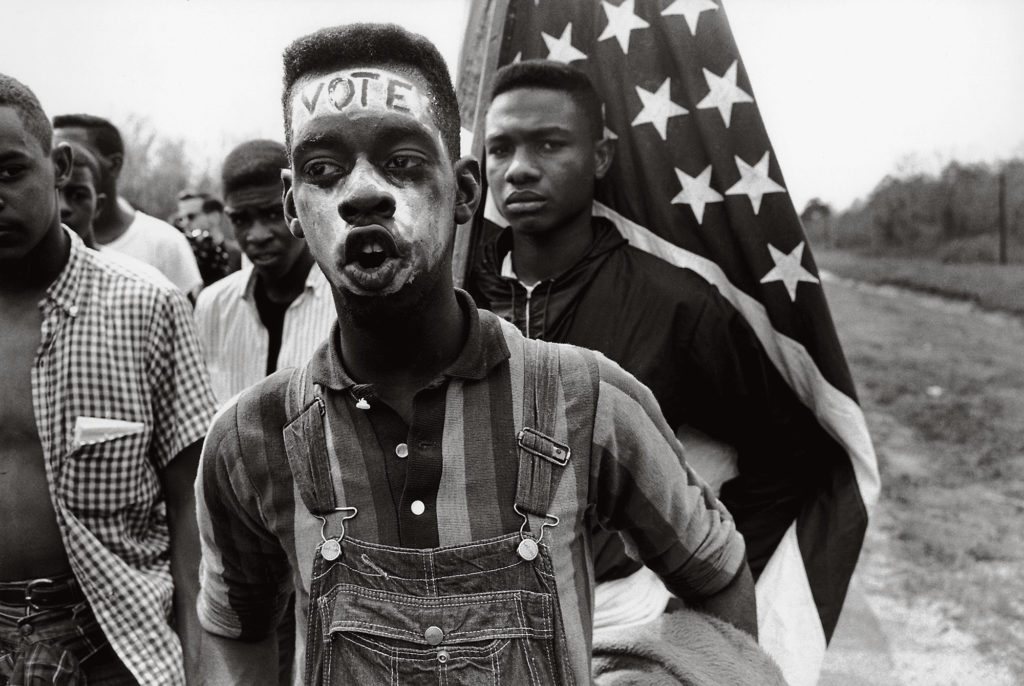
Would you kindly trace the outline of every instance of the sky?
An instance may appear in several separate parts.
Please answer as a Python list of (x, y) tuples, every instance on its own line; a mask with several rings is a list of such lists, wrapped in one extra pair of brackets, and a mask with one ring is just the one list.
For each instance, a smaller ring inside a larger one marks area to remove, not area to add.
[[(791, 196), (799, 211), (814, 196), (840, 209), (868, 193), (887, 173), (936, 172), (950, 160), (996, 162), (1024, 153), (1024, 0), (717, 0), (724, 5)], [(32, 86), (49, 114), (87, 112), (123, 122), (132, 115), (144, 115), (162, 135), (186, 139), (192, 156), (213, 165), (235, 144), (253, 137), (282, 138), (280, 99), (280, 53), (292, 39), (326, 25), (365, 20), (398, 22), (434, 40), (455, 74), (467, 13), (465, 0), (33, 0), (5, 19), (5, 36), (0, 42), (0, 70)]]

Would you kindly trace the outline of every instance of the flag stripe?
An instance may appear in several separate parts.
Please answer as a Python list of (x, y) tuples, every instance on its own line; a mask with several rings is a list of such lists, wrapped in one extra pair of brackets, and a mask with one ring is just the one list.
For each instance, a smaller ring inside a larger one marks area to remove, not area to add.
[[(763, 641), (792, 683), (814, 683), (826, 643), (834, 628), (867, 526), (867, 510), (879, 497), (879, 477), (875, 454), (800, 221), (789, 196), (721, 2), (706, 0), (613, 0), (609, 2), (555, 2), (551, 0), (482, 1), (494, 14), (489, 30), (467, 29), (477, 35), (503, 36), (498, 64), (540, 57), (568, 62), (588, 73), (605, 102), (606, 132), (616, 139), (616, 159), (607, 177), (598, 184), (594, 214), (611, 220), (633, 246), (701, 276), (720, 291), (752, 327), (767, 354), (791, 388), (843, 450), (820, 456), (828, 472), (817, 490), (801, 504), (796, 521), (765, 540), (781, 540), (757, 584)], [(478, 90), (459, 91), (474, 98), (472, 112), (463, 104), (464, 126), (474, 131), (473, 150), (482, 152), (483, 110), (478, 106), (493, 75), (487, 65), (472, 73)], [(494, 233), (486, 224), (505, 225), (489, 195), (469, 241), (468, 266), (473, 264), (478, 243)], [(463, 66), (472, 63), (472, 54), (463, 51)]]

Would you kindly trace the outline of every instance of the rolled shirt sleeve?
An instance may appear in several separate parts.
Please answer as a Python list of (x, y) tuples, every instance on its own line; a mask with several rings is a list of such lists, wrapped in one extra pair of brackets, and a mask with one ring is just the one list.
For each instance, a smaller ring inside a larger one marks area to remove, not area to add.
[(601, 360), (599, 393), (595, 411), (591, 494), (596, 514), (602, 525), (620, 532), (631, 552), (661, 577), (670, 590), (685, 601), (697, 601), (712, 596), (730, 583), (745, 563), (745, 544), (730, 515), (699, 476), (686, 465), (682, 447), (661, 414), (653, 394), (633, 377), (610, 361)]
[(291, 589), (289, 560), (278, 539), (269, 532), (261, 505), (260, 495), (250, 473), (251, 461), (260, 457), (251, 454), (243, 461), (239, 432), (243, 419), (238, 404), (234, 402), (226, 406), (215, 419), (205, 442), (196, 483), (196, 497), (202, 555), (198, 609), (200, 623), (209, 633), (246, 641), (258, 641), (273, 632), (286, 606)]

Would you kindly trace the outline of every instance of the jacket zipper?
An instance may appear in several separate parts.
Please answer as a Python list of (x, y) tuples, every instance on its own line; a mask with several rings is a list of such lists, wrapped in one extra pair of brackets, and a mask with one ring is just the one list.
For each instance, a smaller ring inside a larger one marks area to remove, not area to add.
[(532, 294), (538, 284), (529, 287), (524, 285), (523, 286), (526, 293), (525, 308), (525, 328), (524, 335), (528, 338), (532, 338), (530, 330), (531, 306), (531, 302)]

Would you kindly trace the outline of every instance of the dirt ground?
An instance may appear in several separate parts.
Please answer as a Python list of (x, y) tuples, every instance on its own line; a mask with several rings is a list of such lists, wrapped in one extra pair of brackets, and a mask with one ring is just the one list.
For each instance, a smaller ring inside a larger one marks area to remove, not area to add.
[(859, 625), (840, 626), (822, 683), (918, 686), (1024, 684), (1024, 321), (1010, 316), (981, 312), (969, 305), (888, 288), (858, 284), (826, 278), (825, 288), (875, 443), (883, 484), (854, 582), (851, 604), (860, 604), (862, 613), (850, 612)]

